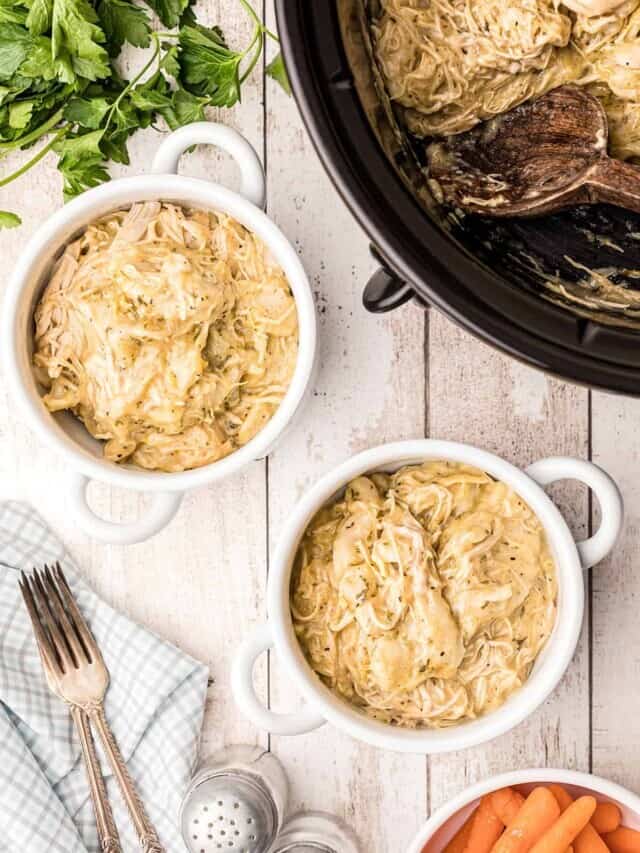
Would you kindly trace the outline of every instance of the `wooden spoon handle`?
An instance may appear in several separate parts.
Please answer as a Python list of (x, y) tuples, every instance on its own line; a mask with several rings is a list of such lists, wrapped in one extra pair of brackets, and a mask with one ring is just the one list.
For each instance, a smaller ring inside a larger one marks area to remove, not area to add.
[(591, 201), (596, 202), (603, 202), (640, 212), (640, 168), (619, 160), (605, 157), (595, 166), (586, 183), (590, 191)]

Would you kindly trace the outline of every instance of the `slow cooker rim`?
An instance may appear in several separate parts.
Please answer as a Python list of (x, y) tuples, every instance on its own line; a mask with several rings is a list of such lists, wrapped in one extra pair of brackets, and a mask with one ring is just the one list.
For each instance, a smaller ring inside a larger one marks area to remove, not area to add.
[[(639, 371), (634, 366), (585, 354), (580, 349), (542, 337), (508, 315), (484, 303), (468, 288), (463, 279), (426, 245), (416, 246), (390, 229), (381, 212), (375, 210), (365, 192), (362, 172), (368, 168), (360, 157), (357, 162), (347, 156), (336, 133), (336, 127), (306, 45), (308, 35), (302, 20), (305, 4), (299, 0), (276, 0), (276, 11), (284, 56), (294, 95), (313, 144), (329, 177), (349, 209), (395, 272), (409, 282), (419, 298), (436, 307), (456, 323), (489, 344), (527, 364), (590, 387), (636, 395), (640, 394)], [(595, 325), (524, 290), (515, 292), (512, 284), (493, 275), (458, 246), (431, 221), (403, 183), (384, 155), (356, 96), (361, 124), (369, 134), (388, 175), (402, 191), (404, 198), (421, 215), (421, 226), (436, 249), (444, 254), (455, 253), (457, 262), (464, 267), (473, 266), (472, 273), (488, 287), (499, 284), (510, 289), (510, 296), (537, 313), (543, 308), (545, 315), (564, 325), (572, 324), (576, 330)], [(637, 347), (638, 335), (616, 328), (613, 336), (618, 342), (625, 337)], [(609, 328), (597, 325), (603, 336), (612, 334)], [(424, 278), (425, 260), (429, 261), (429, 281)], [(326, 81), (326, 85), (335, 85), (336, 81)]]

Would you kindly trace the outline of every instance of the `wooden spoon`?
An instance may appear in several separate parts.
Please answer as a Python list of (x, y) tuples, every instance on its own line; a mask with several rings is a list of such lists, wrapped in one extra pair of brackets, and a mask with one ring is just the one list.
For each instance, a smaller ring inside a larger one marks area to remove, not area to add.
[(437, 198), (466, 211), (496, 217), (531, 217), (554, 212), (577, 205), (604, 202), (640, 212), (640, 169), (607, 156), (608, 126), (606, 115), (598, 99), (578, 87), (566, 85), (556, 89), (503, 115), (490, 120), (471, 131), (431, 144), (427, 150), (431, 186)]

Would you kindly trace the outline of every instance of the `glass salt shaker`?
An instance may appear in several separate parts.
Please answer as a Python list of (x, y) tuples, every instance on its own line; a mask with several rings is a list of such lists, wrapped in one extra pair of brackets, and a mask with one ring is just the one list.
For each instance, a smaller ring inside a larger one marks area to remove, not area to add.
[(267, 853), (271, 848), (282, 826), (288, 798), (288, 783), (283, 768), (274, 755), (259, 747), (237, 745), (227, 747), (214, 755), (201, 767), (192, 781), (181, 806), (180, 821), (183, 838), (191, 853)]
[(271, 853), (360, 853), (360, 846), (354, 833), (340, 820), (334, 816), (319, 812), (300, 812), (287, 821), (276, 841)]

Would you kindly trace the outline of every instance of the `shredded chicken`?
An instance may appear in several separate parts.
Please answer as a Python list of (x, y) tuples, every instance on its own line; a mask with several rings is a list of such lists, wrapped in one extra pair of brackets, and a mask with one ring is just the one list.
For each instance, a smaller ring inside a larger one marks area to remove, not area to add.
[(410, 131), (420, 137), (443, 136), (459, 133), (561, 85), (571, 83), (587, 86), (601, 99), (611, 124), (611, 154), (623, 160), (640, 156), (640, 0), (606, 2), (590, 0), (565, 4), (556, 0), (484, 0), (379, 0), (381, 11), (372, 26), (376, 55), (390, 99), (397, 104)]
[(92, 436), (105, 442), (104, 457), (116, 462), (129, 462), (146, 469), (177, 472), (216, 462), (251, 440), (273, 416), (289, 387), (297, 360), (298, 326), (295, 302), (284, 274), (257, 236), (226, 215), (149, 202), (110, 215), (88, 227), (81, 237), (68, 246), (55, 268), (35, 313), (35, 351), (33, 359), (38, 379), (45, 388), (44, 402), (50, 411), (72, 410), (83, 422)]
[(502, 705), (526, 680), (537, 657), (553, 630), (556, 616), (556, 574), (543, 529), (533, 512), (511, 488), (477, 469), (457, 463), (432, 461), (402, 469), (393, 475), (362, 476), (349, 484), (343, 497), (320, 511), (310, 524), (298, 550), (291, 583), (291, 610), (296, 634), (310, 666), (333, 691), (375, 719), (405, 727), (443, 728), (480, 716)]

